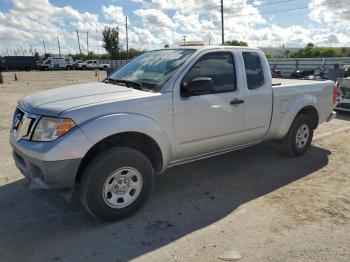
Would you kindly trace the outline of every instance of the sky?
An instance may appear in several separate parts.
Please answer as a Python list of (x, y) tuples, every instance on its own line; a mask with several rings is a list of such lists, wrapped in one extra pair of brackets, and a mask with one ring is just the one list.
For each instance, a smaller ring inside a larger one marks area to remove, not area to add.
[[(216, 45), (221, 43), (221, 25), (220, 0), (73, 0), (0, 0), (0, 55), (11, 54), (18, 52), (26, 53), (30, 50), (35, 50), (42, 54), (44, 53), (43, 40), (45, 44), (47, 53), (58, 53), (57, 40), (57, 35), (61, 45), (61, 51), (66, 54), (79, 52), (76, 29), (78, 28), (82, 52), (87, 53), (87, 32), (89, 36), (89, 50), (98, 53), (106, 53), (101, 46), (101, 32), (105, 26), (118, 26), (120, 31), (120, 41), (124, 49), (126, 48), (125, 17), (128, 17), (129, 48), (134, 48), (142, 50), (160, 48), (167, 44), (171, 47), (180, 45), (185, 35), (186, 40), (201, 40), (206, 44)], [(319, 46), (350, 47), (350, 0), (223, 0), (224, 6), (225, 40), (237, 39), (248, 42), (249, 46), (266, 47), (302, 47), (311, 42)]]

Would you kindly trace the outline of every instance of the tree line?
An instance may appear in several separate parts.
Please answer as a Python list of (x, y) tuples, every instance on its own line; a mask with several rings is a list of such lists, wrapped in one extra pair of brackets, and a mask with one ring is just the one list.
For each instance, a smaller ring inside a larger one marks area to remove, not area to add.
[(287, 53), (287, 57), (296, 58), (315, 58), (334, 57), (349, 57), (350, 55), (350, 48), (338, 48), (322, 47), (318, 47), (314, 44), (313, 43), (309, 43), (306, 47), (299, 49), (298, 51), (292, 52), (288, 55)]
[[(107, 53), (101, 54), (97, 54), (91, 51), (86, 54), (81, 53), (73, 54), (68, 54), (75, 60), (79, 59), (82, 60), (94, 59), (99, 60), (123, 60), (130, 59), (136, 56), (144, 51), (132, 48), (131, 47), (128, 51), (124, 50), (119, 37), (120, 34), (119, 27), (105, 26), (102, 32), (102, 47), (105, 49)], [(350, 48), (341, 48), (321, 47), (317, 47), (314, 43), (309, 43), (305, 47), (293, 52), (286, 50), (284, 54), (285, 57), (296, 58), (312, 58), (335, 57), (350, 57)], [(232, 40), (224, 42), (224, 45), (229, 46), (248, 46), (247, 42), (239, 40)], [(44, 56), (40, 56), (38, 52), (34, 49), (36, 61), (43, 60), (48, 57), (53, 55), (51, 54), (45, 54)], [(267, 59), (273, 58), (273, 55), (267, 54)], [(164, 47), (169, 48), (169, 44), (165, 44)]]

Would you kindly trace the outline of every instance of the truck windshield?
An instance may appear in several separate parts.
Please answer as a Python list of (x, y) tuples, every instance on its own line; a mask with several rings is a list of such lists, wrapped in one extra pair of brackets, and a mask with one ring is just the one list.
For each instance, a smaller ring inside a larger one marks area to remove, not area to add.
[(108, 78), (111, 83), (123, 83), (123, 81), (134, 82), (142, 85), (142, 89), (146, 89), (157, 93), (161, 88), (184, 62), (197, 50), (193, 49), (170, 49), (168, 50), (158, 50), (145, 52), (131, 61), (113, 74)]

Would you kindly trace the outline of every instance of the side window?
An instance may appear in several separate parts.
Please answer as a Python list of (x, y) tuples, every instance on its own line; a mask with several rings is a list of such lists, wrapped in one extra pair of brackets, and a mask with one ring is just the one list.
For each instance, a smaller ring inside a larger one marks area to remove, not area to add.
[(237, 90), (236, 83), (236, 72), (234, 64), (233, 54), (228, 52), (214, 52), (202, 56), (194, 65), (189, 71), (184, 78), (182, 82), (187, 82), (188, 84), (192, 80), (196, 78), (201, 77), (211, 78), (213, 82), (213, 93), (231, 92)]
[(251, 90), (257, 89), (263, 85), (265, 84), (264, 74), (259, 54), (255, 52), (243, 52), (242, 54), (243, 56), (245, 67), (247, 81), (248, 89)]

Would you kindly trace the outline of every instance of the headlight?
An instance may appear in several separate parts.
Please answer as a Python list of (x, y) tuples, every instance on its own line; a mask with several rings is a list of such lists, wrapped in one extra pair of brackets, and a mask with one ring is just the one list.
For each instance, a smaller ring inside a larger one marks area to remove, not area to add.
[(75, 126), (75, 124), (72, 119), (67, 118), (63, 118), (41, 117), (41, 118), (34, 131), (34, 133), (32, 139), (34, 141), (52, 141), (61, 136), (67, 132)]

